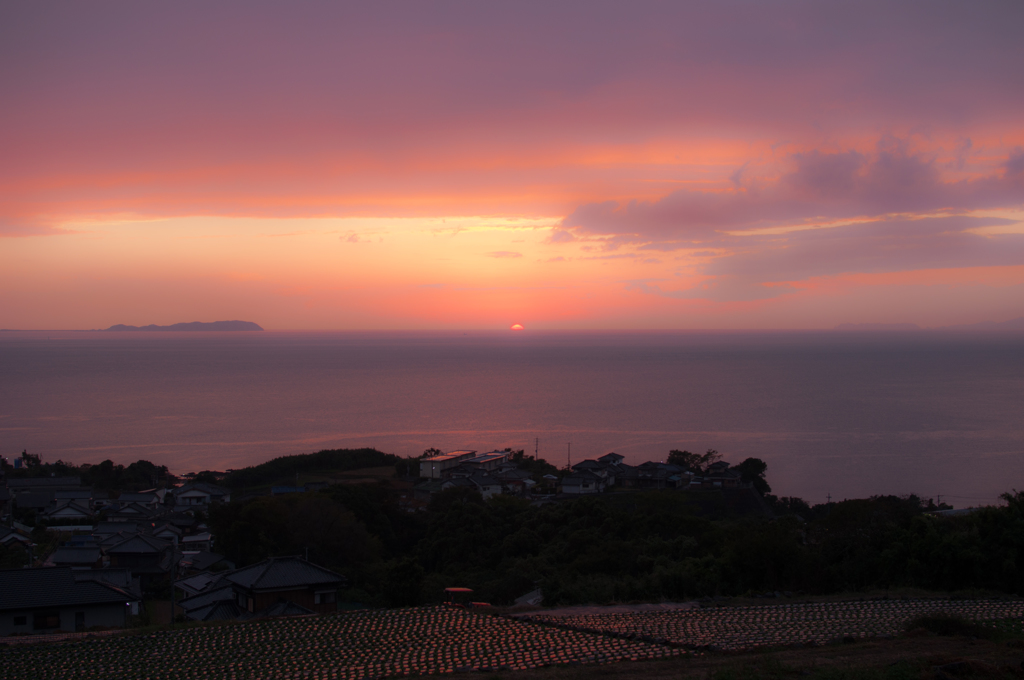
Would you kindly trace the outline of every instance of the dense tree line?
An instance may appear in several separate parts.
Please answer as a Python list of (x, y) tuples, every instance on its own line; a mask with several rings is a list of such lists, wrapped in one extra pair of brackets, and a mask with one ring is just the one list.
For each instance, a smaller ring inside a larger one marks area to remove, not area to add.
[(97, 464), (85, 464), (77, 465), (60, 460), (50, 463), (42, 461), (39, 455), (30, 454), (26, 451), (21, 454), (22, 467), (16, 468), (10, 463), (4, 463), (4, 472), (10, 479), (41, 477), (79, 477), (83, 485), (90, 487), (101, 493), (107, 493), (169, 487), (177, 483), (178, 479), (168, 471), (167, 466), (159, 466), (146, 460), (139, 460), (126, 466), (105, 460)]
[(349, 576), (353, 584), (352, 598), (393, 606), (437, 601), (445, 586), (471, 586), (480, 598), (502, 605), (535, 588), (541, 588), (547, 604), (673, 599), (783, 591), (819, 593), (905, 586), (942, 590), (982, 588), (1024, 594), (1024, 492), (1005, 496), (1006, 505), (950, 518), (929, 513), (937, 507), (917, 497), (882, 496), (811, 507), (799, 500), (768, 497), (779, 514), (774, 518), (700, 516), (691, 496), (696, 492), (660, 491), (613, 493), (536, 506), (515, 497), (498, 496), (486, 501), (470, 490), (452, 489), (435, 495), (427, 512), (410, 513), (399, 510), (393, 492), (383, 485), (335, 486), (321, 492), (234, 503), (211, 512), (211, 527), (218, 538), (217, 549), (242, 565), (275, 554), (304, 554)]

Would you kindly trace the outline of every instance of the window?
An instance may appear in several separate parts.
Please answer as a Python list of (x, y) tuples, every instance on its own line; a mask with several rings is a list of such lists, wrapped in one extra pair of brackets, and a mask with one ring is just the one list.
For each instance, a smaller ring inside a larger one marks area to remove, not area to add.
[(49, 611), (47, 612), (38, 612), (33, 614), (33, 629), (38, 630), (54, 628), (60, 628), (60, 616), (58, 611)]
[(315, 592), (314, 604), (328, 604), (336, 602), (336, 592), (334, 591)]
[(27, 616), (14, 616), (13, 619), (13, 626), (23, 626), (27, 625)]

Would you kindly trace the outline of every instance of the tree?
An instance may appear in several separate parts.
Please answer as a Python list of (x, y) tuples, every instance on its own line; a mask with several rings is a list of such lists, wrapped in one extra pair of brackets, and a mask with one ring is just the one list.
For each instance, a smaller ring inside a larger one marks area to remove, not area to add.
[(709, 466), (717, 461), (721, 460), (722, 456), (717, 450), (712, 449), (708, 449), (706, 453), (702, 455), (695, 454), (688, 451), (673, 450), (669, 452), (668, 463), (682, 467), (697, 472), (706, 472)]
[(767, 464), (759, 458), (748, 458), (737, 465), (732, 467), (732, 470), (740, 473), (744, 482), (750, 482), (759, 493), (763, 495), (770, 492), (771, 488), (768, 484), (765, 477), (767, 468)]

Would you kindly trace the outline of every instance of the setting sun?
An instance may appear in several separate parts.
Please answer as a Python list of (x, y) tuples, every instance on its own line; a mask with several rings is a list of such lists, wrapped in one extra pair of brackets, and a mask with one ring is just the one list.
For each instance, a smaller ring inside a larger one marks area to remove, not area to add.
[(511, 326), (511, 330), (516, 331), (520, 331), (524, 330), (524, 326), (520, 324), (516, 323)]

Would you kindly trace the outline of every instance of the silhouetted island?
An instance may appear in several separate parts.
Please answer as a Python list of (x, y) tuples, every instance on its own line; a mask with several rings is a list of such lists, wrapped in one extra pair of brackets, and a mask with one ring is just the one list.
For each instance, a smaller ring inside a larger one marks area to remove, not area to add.
[(178, 323), (166, 326), (161, 326), (153, 324), (141, 327), (121, 324), (116, 325), (104, 330), (111, 331), (264, 331), (262, 327), (253, 322), (233, 320), (233, 321), (200, 322)]

